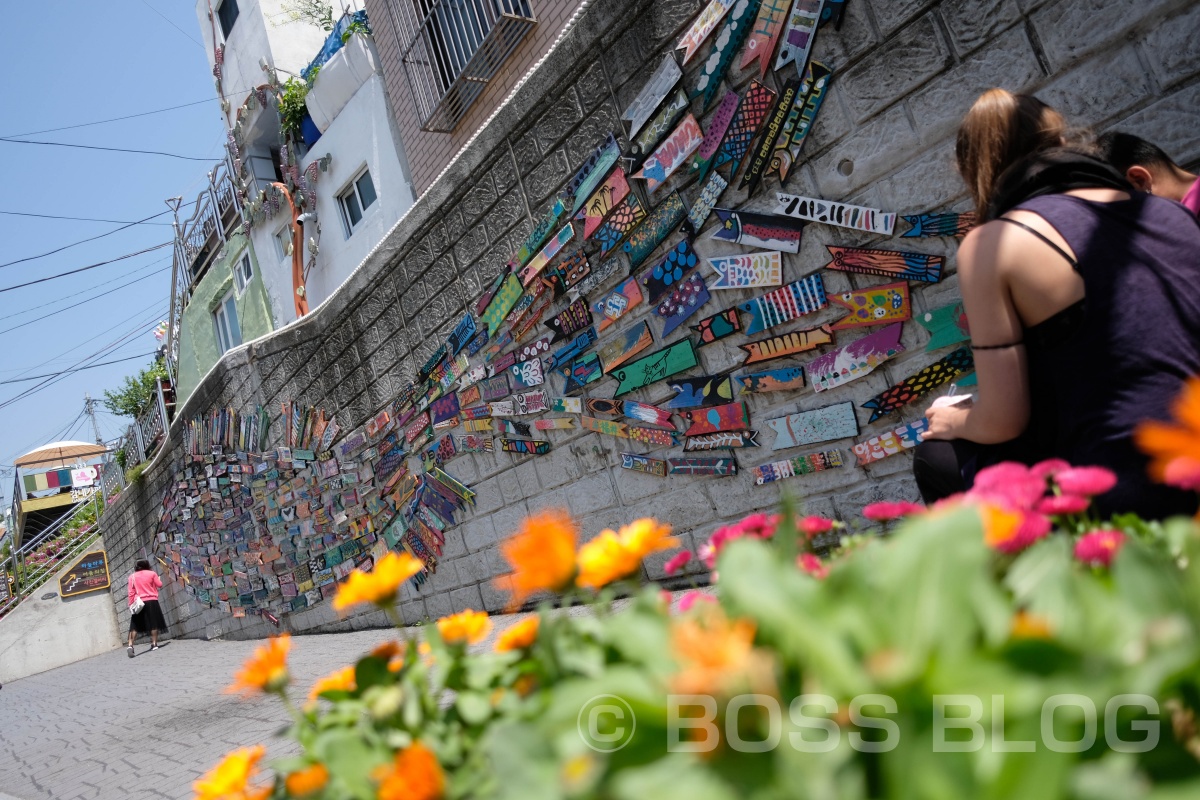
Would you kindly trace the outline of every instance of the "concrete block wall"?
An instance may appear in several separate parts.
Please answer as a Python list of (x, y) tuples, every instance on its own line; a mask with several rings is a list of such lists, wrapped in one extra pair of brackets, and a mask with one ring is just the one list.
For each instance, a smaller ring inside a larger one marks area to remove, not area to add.
[[(218, 405), (246, 409), (290, 399), (328, 409), (346, 431), (364, 423), (397, 394), (509, 258), (586, 154), (610, 130), (625, 141), (619, 115), (701, 6), (700, 0), (595, 0), (556, 48), (332, 298), (297, 323), (225, 355), (179, 413), (181, 421)], [(968, 207), (951, 159), (956, 123), (980, 91), (996, 85), (1036, 93), (1065, 110), (1077, 124), (1131, 130), (1158, 141), (1184, 165), (1200, 163), (1200, 129), (1193, 123), (1200, 94), (1200, 49), (1193, 36), (1200, 14), (1187, 0), (943, 0), (854, 0), (840, 32), (821, 30), (814, 57), (836, 68), (832, 89), (786, 191), (910, 213)], [(754, 428), (763, 430), (763, 447), (737, 453), (744, 472), (736, 478), (656, 478), (619, 469), (620, 451), (650, 452), (660, 459), (679, 453), (577, 430), (544, 432), (554, 449), (544, 457), (470, 453), (452, 460), (446, 469), (478, 492), (477, 506), (449, 533), (438, 572), (420, 591), (404, 589), (403, 615), (410, 623), (470, 607), (499, 610), (506, 599), (493, 580), (503, 569), (497, 546), (526, 514), (551, 505), (565, 506), (581, 519), (587, 536), (649, 514), (669, 522), (692, 549), (721, 524), (776, 504), (784, 490), (801, 499), (807, 510), (855, 522), (863, 505), (877, 499), (915, 499), (909, 455), (894, 456), (864, 470), (850, 466), (757, 488), (747, 472), (753, 465), (838, 446), (852, 464), (851, 444), (921, 416), (922, 403), (869, 425), (861, 409), (859, 439), (772, 453), (767, 419), (848, 399), (860, 403), (946, 354), (924, 352), (925, 331), (909, 322), (903, 339), (908, 351), (864, 378), (818, 396), (810, 391), (747, 396)], [(108, 512), (123, 536), (109, 535), (115, 575), (151, 544), (172, 466), (182, 453), (178, 419), (166, 450)], [(261, 617), (238, 619), (207, 609), (173, 585), (164, 604), (177, 635), (255, 637), (276, 631)], [(885, 239), (812, 224), (797, 255), (784, 254), (788, 280), (816, 271), (827, 261), (825, 244), (872, 245)], [(913, 285), (914, 314), (958, 299), (952, 240), (903, 240), (908, 249), (948, 255), (947, 276), (937, 285)], [(325, 631), (385, 624), (378, 613), (338, 619), (327, 603), (281, 620), (292, 631)], [(715, 374), (741, 363), (737, 346), (722, 342), (701, 349), (699, 374)], [(721, 205), (771, 211), (777, 183), (772, 177), (752, 200), (730, 186)], [(882, 280), (825, 271), (828, 292), (875, 285)], [(655, 203), (677, 188), (689, 205), (700, 189), (683, 173), (654, 194)], [(727, 292), (709, 302), (697, 319), (746, 298), (749, 293)], [(708, 239), (706, 229), (695, 242), (701, 256), (735, 251)], [(671, 393), (659, 383), (629, 397), (659, 403)], [(606, 336), (646, 319), (645, 304), (606, 332)], [(758, 73), (733, 70), (727, 83), (740, 90)], [(608, 378), (591, 386), (589, 396), (610, 397), (615, 385)], [(804, 321), (829, 322), (841, 314), (828, 309)], [(662, 558), (648, 564), (645, 578), (660, 578)], [(114, 595), (123, 626), (128, 624), (123, 595)], [(693, 85), (699, 62), (685, 70), (685, 85)], [(562, 379), (555, 376), (547, 388), (559, 395)]]

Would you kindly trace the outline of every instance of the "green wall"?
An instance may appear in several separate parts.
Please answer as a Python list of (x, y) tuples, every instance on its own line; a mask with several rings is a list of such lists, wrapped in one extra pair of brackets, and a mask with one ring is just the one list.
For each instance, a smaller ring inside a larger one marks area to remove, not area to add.
[[(214, 261), (197, 286), (187, 307), (183, 312), (180, 325), (177, 388), (177, 401), (181, 406), (220, 356), (212, 315), (219, 301), (234, 285), (232, 267), (240, 261), (249, 244), (244, 234), (239, 231), (228, 239), (221, 257)], [(236, 302), (239, 323), (243, 343), (273, 331), (268, 301), (254, 249), (249, 247), (254, 276)]]

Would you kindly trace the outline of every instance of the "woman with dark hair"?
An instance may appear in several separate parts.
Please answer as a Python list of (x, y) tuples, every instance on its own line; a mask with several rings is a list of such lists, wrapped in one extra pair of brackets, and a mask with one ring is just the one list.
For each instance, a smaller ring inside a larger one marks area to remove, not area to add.
[[(158, 591), (163, 585), (161, 579), (151, 568), (148, 560), (142, 558), (136, 562), (135, 571), (128, 578), (128, 600), (131, 611), (131, 616), (127, 651), (130, 658), (134, 657), (134, 642), (138, 634), (149, 633), (151, 638), (151, 651), (159, 649), (158, 634), (168, 628), (158, 600)], [(134, 607), (139, 600), (142, 604), (141, 608), (135, 612)]]
[(958, 274), (978, 376), (978, 400), (970, 405), (940, 404), (928, 410), (929, 427), (915, 453), (914, 474), (927, 503), (969, 488), (979, 469), (1008, 459), (1030, 464), (1052, 456), (1078, 466), (1101, 465), (1118, 474), (1118, 487), (1096, 499), (1103, 514), (1134, 512), (1150, 519), (1196, 511), (1196, 496), (1150, 482), (1146, 472), (1148, 459), (1134, 447), (1132, 432), (1142, 419), (1169, 419), (1170, 406), (1189, 376), (1200, 374), (1200, 223), (1180, 205), (1134, 190), (1120, 173), (1082, 149), (1065, 146), (1069, 131), (1061, 114), (1036, 99), (993, 88), (978, 99), (961, 124), (956, 147), (957, 162), (982, 224), (967, 235), (958, 250)]

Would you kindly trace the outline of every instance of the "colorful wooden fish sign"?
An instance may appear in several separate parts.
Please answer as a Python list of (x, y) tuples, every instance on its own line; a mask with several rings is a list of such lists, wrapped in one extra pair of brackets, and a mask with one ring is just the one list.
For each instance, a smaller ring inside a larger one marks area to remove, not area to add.
[(725, 94), (710, 120), (709, 126), (702, 143), (689, 168), (693, 172), (699, 172), (701, 179), (710, 171), (718, 150), (735, 118), (741, 99), (740, 95), (732, 90)]
[(647, 191), (652, 193), (666, 181), (699, 147), (704, 138), (699, 125), (694, 116), (689, 113), (667, 138), (643, 164), (640, 170), (630, 177), (637, 179), (645, 179), (647, 183)]
[(625, 417), (653, 424), (673, 427), (670, 412), (653, 405), (627, 400), (622, 403), (622, 411)]
[(612, 420), (604, 420), (584, 415), (580, 419), (580, 424), (582, 429), (622, 438), (629, 438), (626, 424), (616, 422)]
[(832, 329), (839, 330), (873, 326), (908, 320), (911, 316), (909, 289), (906, 282), (896, 283), (849, 291), (830, 297), (830, 302), (847, 309), (850, 313), (835, 323)]
[(602, 332), (640, 303), (642, 299), (642, 295), (637, 277), (631, 277), (626, 280), (591, 304), (592, 317), (597, 320), (596, 325), (597, 334)]
[(625, 270), (623, 260), (620, 256), (613, 256), (602, 261), (599, 266), (591, 270), (586, 277), (570, 289), (569, 296), (572, 301), (591, 294), (611, 278)]
[[(484, 352), (484, 362), (491, 362), (498, 356), (514, 341), (511, 331), (505, 331), (498, 337), (492, 340), (491, 343)], [(519, 287), (519, 279), (517, 283)]]
[(703, 96), (702, 108), (707, 109), (735, 56), (750, 33), (760, 7), (762, 0), (736, 0), (733, 7), (726, 17), (712, 43), (707, 57), (703, 63), (702, 68), (690, 97), (694, 99)]
[(572, 198), (571, 214), (578, 212), (584, 201), (592, 193), (609, 171), (616, 163), (620, 155), (619, 144), (611, 131), (602, 143), (596, 147), (558, 196), (565, 201)]
[(669, 388), (675, 392), (675, 397), (661, 405), (665, 409), (681, 409), (713, 406), (727, 403), (733, 400), (733, 386), (729, 375), (723, 376), (707, 376), (683, 379), (670, 384)]
[(512, 366), (508, 368), (513, 378), (519, 385), (529, 388), (541, 385), (545, 380), (543, 372), (541, 359), (533, 358)]
[(832, 328), (827, 324), (818, 327), (789, 333), (738, 346), (748, 354), (742, 365), (750, 365), (812, 350), (821, 345), (833, 342)]
[(490, 415), (494, 417), (499, 416), (512, 416), (516, 414), (512, 400), (505, 400), (489, 403), (488, 406)]
[(686, 438), (683, 451), (688, 452), (733, 448), (759, 447), (757, 440), (758, 432), (751, 430), (745, 431), (729, 431), (705, 434)]
[(481, 391), (478, 385), (472, 385), (458, 392), (460, 404), (467, 406), (472, 406), (482, 401)]
[(614, 399), (600, 398), (590, 398), (585, 401), (585, 405), (589, 413), (595, 415), (618, 416), (623, 414), (623, 402)]
[(666, 430), (629, 425), (627, 429), (630, 439), (655, 447), (671, 447), (679, 444), (678, 435), (674, 430)]
[(507, 374), (501, 373), (486, 379), (478, 383), (482, 395), (482, 399), (486, 402), (492, 402), (502, 399), (508, 395), (510, 391)]
[(756, 485), (763, 485), (798, 475), (804, 475), (844, 466), (842, 453), (839, 449), (812, 453), (755, 467), (752, 472)]
[(506, 353), (495, 360), (491, 366), (492, 376), (507, 372), (508, 369), (516, 363), (516, 353), (515, 351)]
[(551, 451), (551, 445), (550, 441), (504, 438), (500, 438), (500, 442), (502, 451), (516, 453), (526, 455), (543, 455)]
[(578, 284), (590, 274), (590, 264), (584, 251), (580, 248), (565, 257), (563, 261), (556, 265), (543, 271), (539, 277), (540, 284), (553, 290), (553, 298), (557, 299), (563, 296), (569, 289)]
[(720, 224), (712, 231), (711, 238), (751, 247), (795, 253), (799, 251), (804, 223), (785, 217), (716, 208), (714, 211)]
[(783, 128), (776, 142), (774, 151), (766, 175), (779, 174), (781, 183), (786, 180), (792, 167), (798, 162), (808, 135), (827, 94), (833, 70), (820, 62), (810, 61), (805, 71), (805, 78), (797, 98), (784, 122)]
[(969, 326), (962, 302), (958, 302), (934, 309), (918, 316), (916, 321), (930, 333), (931, 337), (925, 348), (926, 352), (970, 340)]
[(752, 315), (753, 319), (746, 331), (747, 335), (753, 335), (775, 326), (814, 312), (828, 305), (822, 279), (819, 273), (815, 273), (759, 297), (738, 305), (738, 309)]
[(564, 393), (580, 390), (585, 386), (598, 380), (604, 375), (598, 354), (590, 353), (574, 360), (570, 365), (559, 370), (565, 376)]
[(615, 247), (620, 243), (629, 232), (639, 225), (646, 216), (645, 208), (636, 194), (629, 194), (610, 214), (604, 222), (595, 232), (595, 240), (601, 246), (600, 257), (604, 258)]
[(417, 376), (419, 381), (423, 381), (430, 377), (439, 364), (447, 357), (447, 348), (444, 344), (437, 347), (429, 357), (427, 361), (418, 371)]
[(700, 261), (687, 239), (681, 241), (640, 278), (640, 282), (647, 289), (649, 302), (655, 303), (664, 295), (670, 292)]
[(778, 192), (776, 213), (811, 222), (817, 222), (870, 233), (892, 235), (897, 215), (893, 212), (884, 212), (877, 209), (794, 195)]
[(859, 431), (853, 402), (846, 402), (810, 410), (780, 418), (768, 420), (767, 424), (776, 432), (777, 436), (772, 449), (777, 450), (808, 444), (852, 437), (857, 435)]
[(788, 9), (788, 0), (763, 0), (753, 29), (747, 42), (739, 69), (744, 69), (755, 61), (759, 62), (760, 76), (765, 76), (770, 64)]
[(919, 443), (919, 435), (928, 429), (928, 420), (923, 418), (853, 445), (853, 449), (855, 454), (858, 466), (869, 466), (875, 462), (913, 448)]
[(466, 435), (460, 435), (457, 440), (458, 444), (458, 450), (462, 452), (493, 452), (493, 437), (476, 434), (468, 434)]
[(551, 341), (556, 342), (584, 329), (592, 324), (592, 317), (586, 302), (582, 298), (573, 303), (566, 309), (554, 318), (544, 324), (555, 332)]
[(746, 393), (759, 393), (800, 389), (805, 386), (805, 375), (803, 367), (795, 366), (781, 368), (738, 376), (737, 380), (741, 383), (741, 392)]
[[(462, 415), (465, 422), (464, 424), (467, 430), (472, 431), (488, 430), (491, 429), (490, 421), (491, 419), (491, 410), (488, 404), (462, 409)], [(485, 423), (481, 425), (476, 425), (472, 423)]]
[(614, 337), (597, 351), (604, 374), (610, 373), (616, 368), (638, 353), (642, 352), (653, 343), (653, 339), (648, 322), (643, 322)]
[(823, 27), (827, 24), (832, 23), (835, 30), (840, 31), (846, 6), (847, 0), (825, 0), (821, 13), (819, 27)]
[(737, 461), (732, 456), (726, 457), (698, 457), (694, 456), (668, 459), (669, 473), (693, 476), (707, 476), (728, 477), (736, 475), (738, 471)]
[(733, 5), (734, 0), (711, 0), (676, 45), (675, 49), (683, 51), (681, 59), (681, 64), (686, 65)]
[(833, 259), (824, 267), (842, 271), (935, 283), (940, 280), (944, 261), (943, 256), (898, 251), (849, 247), (826, 246)]
[(709, 300), (710, 296), (702, 276), (698, 272), (694, 272), (676, 284), (674, 289), (662, 298), (654, 310), (656, 314), (664, 319), (663, 338), (669, 335)]
[(629, 187), (624, 170), (618, 166), (585, 202), (573, 219), (584, 221), (584, 239), (590, 238), (609, 213), (629, 195)]
[(726, 180), (719, 172), (711, 172), (700, 194), (692, 206), (683, 224), (683, 231), (690, 236), (694, 236), (703, 226), (723, 192), (729, 186)]
[(668, 53), (663, 58), (658, 67), (648, 80), (639, 93), (621, 115), (621, 119), (630, 123), (629, 137), (635, 136), (669, 92), (682, 77), (682, 71), (673, 54)]
[(965, 212), (959, 213), (950, 212), (941, 214), (929, 213), (901, 217), (912, 226), (909, 230), (902, 234), (900, 238), (935, 237), (942, 237), (947, 236), (962, 237), (973, 228), (976, 222), (976, 214), (972, 212)]
[(787, 82), (775, 102), (774, 106), (766, 120), (762, 135), (759, 139), (741, 183), (738, 189), (746, 189), (751, 197), (755, 194), (769, 164), (775, 144), (781, 134), (785, 121), (800, 93), (801, 83), (799, 77)]
[(686, 436), (696, 436), (708, 433), (749, 429), (750, 423), (749, 411), (746, 403), (743, 401), (682, 412), (682, 416), (691, 423), (690, 427), (684, 432)]
[[(731, 163), (730, 176), (736, 176), (742, 160), (748, 151), (751, 144), (769, 114), (776, 97), (776, 92), (757, 81), (752, 81), (751, 85), (739, 106), (737, 114), (713, 161), (713, 169), (718, 168), (727, 163)], [(782, 0), (764, 0), (764, 2), (782, 2)]]
[(862, 404), (864, 408), (873, 409), (869, 422), (873, 422), (888, 413), (894, 412), (943, 385), (974, 369), (973, 355), (969, 347), (961, 347), (937, 362), (928, 366)]
[(543, 412), (549, 410), (549, 398), (545, 391), (533, 391), (514, 395), (513, 401), (516, 415), (526, 415)]
[(677, 192), (673, 192), (654, 208), (629, 235), (622, 248), (629, 256), (632, 269), (637, 268), (676, 227), (686, 214), (686, 209), (682, 200)]
[(540, 357), (546, 355), (549, 351), (552, 336), (548, 335), (529, 343), (525, 344), (516, 351), (518, 363), (534, 358)]
[(619, 381), (615, 396), (619, 396), (695, 367), (698, 363), (691, 339), (685, 338), (661, 350), (615, 368), (610, 373)]
[(551, 402), (550, 410), (557, 413), (581, 413), (582, 409), (582, 400), (579, 398), (554, 398)]
[(545, 368), (551, 370), (574, 359), (592, 347), (597, 342), (597, 330), (593, 327), (589, 327), (573, 339), (570, 343), (556, 351), (553, 355), (546, 358)]
[(745, 254), (707, 259), (708, 265), (717, 276), (716, 281), (709, 288), (714, 290), (737, 289), (778, 286), (782, 283), (782, 260), (780, 251)]
[(802, 76), (815, 38), (821, 15), (823, 0), (793, 0), (786, 24), (774, 70), (780, 70), (789, 63), (795, 63), (798, 75)]
[(651, 458), (638, 454), (622, 452), (621, 457), (622, 461), (621, 466), (625, 469), (665, 478), (667, 474), (667, 465), (666, 461)]
[(538, 430), (562, 430), (574, 428), (574, 422), (569, 418), (549, 418), (535, 420), (534, 424), (534, 428)]
[(528, 286), (574, 236), (574, 229), (572, 224), (568, 222), (543, 248), (520, 272), (520, 279), (523, 286)]
[(696, 331), (699, 335), (699, 348), (715, 342), (742, 331), (740, 320), (736, 309), (731, 308), (724, 310), (702, 320), (696, 325), (690, 326), (691, 330)]
[[(489, 288), (482, 294), (475, 304), (476, 314), (481, 316), (507, 277), (510, 271), (506, 270), (496, 276)], [(486, 330), (483, 334), (486, 340)]]
[(523, 267), (533, 255), (544, 243), (554, 229), (559, 223), (566, 210), (562, 200), (558, 199), (550, 209), (541, 218), (517, 252), (508, 264), (517, 268)]
[(689, 105), (687, 94), (681, 87), (666, 101), (650, 121), (634, 139), (628, 152), (623, 158), (629, 165), (629, 170), (637, 167), (669, 131), (671, 131), (687, 112)]
[(477, 331), (476, 321), (470, 313), (464, 314), (464, 316), (451, 332), (448, 343), (452, 355), (457, 356), (461, 350), (465, 347), (475, 335)]
[(489, 337), (493, 337), (511, 309), (522, 295), (523, 289), (520, 279), (512, 273), (507, 273), (503, 282), (481, 316), (481, 321), (486, 327)]
[(838, 349), (825, 354), (809, 362), (807, 366), (808, 379), (814, 390), (819, 392), (842, 385), (869, 373), (885, 361), (905, 350), (900, 340), (903, 323), (894, 323)]
[(454, 418), (458, 416), (460, 410), (459, 399), (456, 393), (452, 393), (448, 395), (433, 401), (430, 406), (430, 411), (432, 422), (435, 426), (440, 422)]

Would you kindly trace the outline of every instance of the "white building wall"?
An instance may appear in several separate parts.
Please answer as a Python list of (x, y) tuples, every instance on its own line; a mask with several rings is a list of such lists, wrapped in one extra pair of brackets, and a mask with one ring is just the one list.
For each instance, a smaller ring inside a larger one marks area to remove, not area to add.
[[(250, 90), (266, 82), (266, 77), (259, 64), (260, 57), (279, 70), (281, 82), (291, 75), (298, 76), (319, 52), (327, 35), (318, 27), (302, 22), (290, 22), (283, 8), (284, 0), (238, 0), (239, 14), (226, 43), (222, 85), (234, 111), (238, 108)], [(210, 66), (214, 64), (214, 30), (218, 44), (223, 38), (216, 12), (221, 0), (196, 0), (196, 13)], [(334, 0), (333, 5), (340, 10), (341, 4)]]

